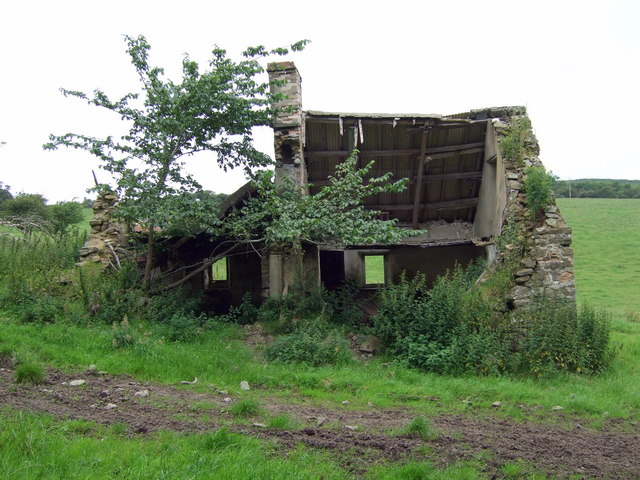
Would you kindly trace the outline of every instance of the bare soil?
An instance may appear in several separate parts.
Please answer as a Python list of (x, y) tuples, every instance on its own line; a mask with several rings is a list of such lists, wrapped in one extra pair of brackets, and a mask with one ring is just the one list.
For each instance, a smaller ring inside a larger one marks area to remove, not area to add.
[[(0, 367), (0, 406), (50, 414), (60, 418), (88, 420), (107, 425), (118, 423), (126, 424), (128, 435), (143, 435), (166, 429), (188, 433), (204, 432), (226, 425), (234, 431), (274, 441), (285, 450), (300, 444), (328, 451), (354, 472), (359, 473), (376, 461), (395, 461), (407, 458), (418, 459), (428, 458), (442, 465), (466, 459), (482, 458), (489, 476), (500, 479), (500, 465), (521, 459), (541, 472), (561, 478), (577, 475), (597, 479), (640, 479), (640, 437), (637, 427), (631, 434), (608, 427), (601, 431), (581, 427), (576, 420), (570, 426), (546, 423), (520, 422), (491, 415), (482, 418), (459, 415), (443, 415), (429, 419), (438, 433), (437, 438), (427, 441), (398, 434), (416, 415), (408, 409), (380, 409), (373, 406), (365, 410), (353, 410), (348, 407), (325, 408), (305, 403), (302, 398), (298, 403), (285, 403), (283, 399), (260, 400), (268, 415), (288, 413), (301, 427), (294, 430), (278, 430), (252, 424), (261, 422), (260, 418), (253, 419), (247, 424), (235, 424), (228, 408), (239, 398), (232, 394), (221, 393), (213, 387), (206, 393), (195, 392), (189, 385), (170, 386), (139, 382), (129, 377), (87, 372), (72, 375), (56, 371), (48, 371), (44, 385), (24, 385), (15, 383), (13, 369)], [(87, 382), (80, 386), (69, 386), (70, 381), (83, 378)], [(148, 390), (148, 395), (139, 394), (144, 390)]]

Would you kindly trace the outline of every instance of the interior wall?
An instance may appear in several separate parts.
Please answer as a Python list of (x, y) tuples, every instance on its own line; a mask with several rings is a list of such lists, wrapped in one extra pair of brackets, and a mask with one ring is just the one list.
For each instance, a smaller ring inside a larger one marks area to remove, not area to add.
[(503, 211), (506, 205), (506, 191), (505, 172), (494, 128), (491, 123), (488, 123), (486, 132), (483, 174), (479, 194), (479, 201), (474, 221), (473, 235), (477, 238), (488, 238), (500, 235), (501, 231)]
[(250, 292), (254, 301), (260, 301), (262, 284), (261, 267), (261, 258), (254, 252), (248, 252), (237, 255), (233, 255), (228, 258), (229, 262), (228, 269), (229, 288), (232, 304), (236, 305), (242, 302), (243, 296), (246, 292)]
[(392, 282), (398, 282), (402, 273), (406, 272), (407, 276), (411, 277), (419, 273), (425, 274), (428, 284), (433, 283), (438, 276), (442, 275), (457, 265), (466, 266), (477, 258), (484, 258), (485, 248), (472, 245), (464, 245), (462, 246), (453, 246), (422, 248), (417, 247), (411, 248), (398, 248), (391, 251), (388, 255), (389, 269), (392, 276)]
[(456, 246), (450, 246), (423, 248), (408, 246), (392, 248), (383, 252), (365, 249), (359, 250), (347, 250), (344, 257), (345, 265), (345, 278), (361, 286), (365, 285), (364, 255), (377, 253), (385, 255), (385, 267), (386, 283), (395, 283), (399, 281), (401, 275), (404, 271), (410, 277), (414, 276), (419, 273), (425, 274), (428, 283), (431, 284), (436, 278), (457, 265), (464, 266), (479, 258), (485, 258), (486, 254), (485, 248), (472, 245), (460, 245)]

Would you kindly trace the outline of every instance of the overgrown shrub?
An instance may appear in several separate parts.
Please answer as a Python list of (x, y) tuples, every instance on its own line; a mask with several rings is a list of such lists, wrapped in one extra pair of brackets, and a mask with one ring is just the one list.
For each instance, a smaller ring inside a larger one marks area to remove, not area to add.
[(160, 327), (160, 332), (168, 341), (188, 342), (192, 342), (196, 340), (200, 332), (201, 328), (206, 322), (206, 317), (200, 316), (196, 316), (192, 313), (179, 313), (175, 313), (163, 322)]
[(402, 350), (409, 340), (420, 338), (420, 344), (430, 344), (449, 345), (458, 334), (460, 329), (465, 326), (465, 317), (474, 316), (472, 312), (465, 308), (464, 300), (472, 279), (461, 267), (454, 270), (440, 277), (429, 287), (424, 275), (419, 274), (409, 279), (403, 276), (398, 283), (387, 287), (380, 293), (379, 309), (373, 320), (378, 335), (396, 350)]
[(473, 373), (487, 375), (496, 375), (508, 372), (543, 375), (558, 371), (581, 373), (599, 372), (609, 365), (615, 353), (609, 342), (609, 320), (606, 314), (587, 307), (576, 310), (574, 304), (565, 300), (541, 299), (534, 303), (528, 311), (514, 318), (499, 308), (499, 303), (480, 286), (474, 285), (470, 274), (459, 268), (441, 277), (428, 290), (424, 277), (404, 278), (397, 284), (386, 287), (380, 294), (379, 310), (373, 320), (376, 332), (386, 343), (389, 351), (394, 357), (410, 366), (425, 371), (448, 374)]
[(126, 316), (133, 317), (141, 303), (143, 293), (138, 287), (138, 274), (136, 266), (133, 262), (122, 262), (120, 269), (116, 271), (112, 270), (103, 271), (100, 265), (87, 265), (80, 269), (79, 276), (82, 296), (86, 311), (94, 318), (107, 324), (119, 322)]
[(554, 177), (546, 172), (544, 167), (529, 166), (525, 171), (524, 190), (526, 194), (526, 203), (531, 218), (534, 219), (539, 217), (544, 213), (544, 209), (552, 202), (552, 190), (554, 181)]
[(358, 299), (359, 289), (355, 283), (347, 282), (339, 290), (322, 290), (323, 303), (323, 311), (324, 315), (330, 323), (352, 327), (358, 327), (362, 320), (362, 300)]
[(524, 329), (517, 347), (520, 361), (519, 369), (540, 375), (557, 370), (580, 373), (587, 372), (598, 372), (608, 367), (615, 356), (615, 349), (609, 342), (610, 328), (610, 317), (605, 311), (597, 311), (588, 306), (583, 306), (577, 310), (565, 302), (547, 298), (539, 298), (533, 304), (521, 321)]
[(291, 333), (296, 329), (297, 325), (301, 319), (309, 319), (318, 317), (323, 313), (327, 305), (324, 298), (325, 292), (322, 286), (318, 287), (312, 280), (303, 280), (297, 277), (288, 294), (280, 298), (269, 298), (259, 309), (256, 316), (258, 322), (269, 324), (274, 333)]
[(19, 317), (21, 321), (28, 323), (53, 323), (62, 313), (64, 304), (63, 299), (49, 294), (45, 294), (33, 298), (27, 301), (23, 302), (22, 307), (19, 311)]
[(314, 366), (329, 364), (343, 364), (348, 362), (350, 358), (349, 344), (339, 331), (331, 327), (325, 322), (321, 320), (309, 320), (300, 324), (294, 332), (277, 338), (265, 352), (267, 359), (287, 363), (299, 363)]
[(137, 335), (136, 331), (132, 328), (126, 315), (125, 315), (121, 322), (114, 322), (112, 326), (112, 338), (111, 343), (114, 348), (118, 349), (132, 346), (135, 344)]
[(251, 292), (245, 292), (242, 302), (237, 306), (232, 306), (227, 314), (218, 317), (221, 321), (226, 322), (235, 323), (241, 325), (247, 325), (255, 323), (258, 319), (259, 309), (254, 304)]
[(150, 300), (149, 304), (144, 308), (144, 314), (145, 318), (154, 323), (168, 323), (173, 316), (178, 315), (192, 314), (196, 316), (200, 313), (200, 309), (202, 304), (202, 292), (194, 293), (183, 287), (179, 287), (153, 296)]

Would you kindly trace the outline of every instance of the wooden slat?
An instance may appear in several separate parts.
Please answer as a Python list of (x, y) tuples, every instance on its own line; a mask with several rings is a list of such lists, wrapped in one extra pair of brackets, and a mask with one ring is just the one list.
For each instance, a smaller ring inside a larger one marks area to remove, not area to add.
[(412, 217), (412, 221), (414, 229), (418, 229), (418, 224), (420, 209), (420, 204), (423, 172), (426, 159), (425, 158), (429, 135), (431, 131), (431, 128), (425, 125), (421, 141), (421, 145), (420, 156), (418, 162), (418, 169), (414, 199), (414, 205)]
[[(417, 155), (421, 151), (418, 149), (401, 149), (397, 150), (383, 150), (361, 151), (360, 150), (359, 157), (368, 156), (400, 156)], [(349, 153), (347, 150), (328, 150), (326, 151), (305, 151), (304, 155), (307, 158), (329, 156), (342, 156), (347, 157)]]
[[(469, 172), (456, 172), (440, 174), (433, 174), (423, 175), (422, 180), (423, 183), (427, 183), (435, 181), (445, 180), (466, 179), (475, 179), (482, 178), (482, 171), (473, 171)], [(410, 181), (410, 183), (415, 183), (414, 181)]]
[[(416, 181), (416, 185), (414, 199), (414, 204), (412, 218), (413, 228), (416, 229), (418, 228), (418, 222), (420, 210), (420, 203), (422, 187), (422, 180), (425, 161), (424, 154), (424, 147), (418, 162), (418, 171)], [(423, 134), (423, 147), (426, 143), (426, 139), (427, 133)]]
[[(482, 171), (473, 171), (469, 172), (456, 172), (441, 174), (428, 174), (422, 176), (422, 183), (424, 184), (436, 181), (462, 179), (470, 180), (482, 178)], [(329, 180), (309, 180), (309, 182), (315, 186), (322, 186), (329, 185)], [(409, 184), (415, 184), (417, 180), (410, 180)]]
[[(484, 142), (474, 142), (465, 144), (436, 147), (431, 147), (427, 148), (425, 153), (428, 155), (453, 152), (464, 152), (462, 151), (484, 148)], [(359, 157), (381, 156), (407, 156), (420, 154), (420, 149), (399, 149), (397, 150), (376, 150), (360, 151)], [(303, 153), (306, 158), (310, 158), (322, 156), (344, 156), (345, 158), (351, 153), (346, 150), (339, 150), (313, 151), (307, 150)]]
[[(420, 208), (433, 209), (451, 209), (472, 207), (477, 205), (480, 198), (476, 197), (462, 199), (425, 203), (420, 204)], [(405, 210), (412, 210), (415, 206), (412, 204), (390, 204), (386, 205), (365, 205), (366, 208), (384, 211)]]

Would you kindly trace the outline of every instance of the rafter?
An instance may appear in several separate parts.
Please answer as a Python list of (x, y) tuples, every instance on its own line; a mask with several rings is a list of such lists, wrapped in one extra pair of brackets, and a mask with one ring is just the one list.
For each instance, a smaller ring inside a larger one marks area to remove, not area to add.
[[(441, 210), (474, 207), (478, 204), (479, 197), (472, 197), (461, 199), (435, 202), (423, 203), (419, 204), (420, 208), (429, 209), (437, 209)], [(406, 210), (412, 210), (415, 206), (412, 204), (388, 204), (386, 205), (365, 205), (365, 208), (368, 208), (383, 211)]]
[[(474, 142), (472, 143), (434, 147), (430, 147), (426, 149), (425, 154), (430, 155), (453, 152), (457, 153), (472, 150), (480, 149), (481, 152), (484, 147), (484, 142)], [(370, 150), (360, 151), (359, 156), (364, 157), (379, 156), (377, 157), (394, 156), (406, 156), (417, 155), (421, 153), (421, 149), (400, 149), (396, 150)], [(306, 158), (321, 157), (342, 156), (346, 157), (351, 153), (347, 150), (328, 150), (324, 151), (318, 150), (305, 150), (304, 155)]]

